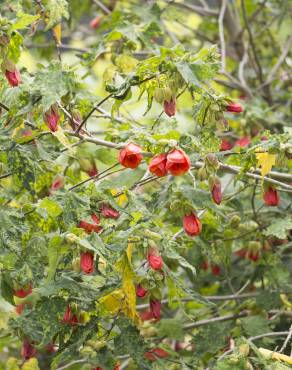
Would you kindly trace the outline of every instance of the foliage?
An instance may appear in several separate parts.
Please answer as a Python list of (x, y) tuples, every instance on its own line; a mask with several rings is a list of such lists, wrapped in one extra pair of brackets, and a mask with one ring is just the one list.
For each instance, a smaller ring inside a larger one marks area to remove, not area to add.
[[(102, 1), (55, 0), (25, 1), (3, 1), (0, 19), (0, 143), (0, 273), (1, 287), (0, 312), (0, 368), (4, 370), (33, 369), (116, 369), (120, 366), (131, 369), (283, 369), (289, 368), (290, 343), (281, 348), (288, 334), (292, 308), (291, 259), (292, 229), (291, 197), (292, 184), (291, 76), (288, 71), (291, 66), (291, 8), (288, 1), (166, 1), (110, 0)], [(284, 352), (277, 357), (264, 356), (261, 348)], [(174, 153), (174, 167), (170, 167), (169, 153)], [(29, 355), (24, 353), (27, 342), (31, 346)], [(152, 158), (158, 155), (161, 160), (158, 166)], [(182, 168), (179, 177), (175, 171)]]

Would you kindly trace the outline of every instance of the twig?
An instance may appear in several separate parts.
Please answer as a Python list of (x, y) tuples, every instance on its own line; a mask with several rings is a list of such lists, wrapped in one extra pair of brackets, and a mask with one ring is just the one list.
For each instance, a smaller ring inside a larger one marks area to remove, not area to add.
[(292, 336), (292, 324), (291, 324), (288, 334), (283, 344), (283, 345), (279, 351), (279, 353), (282, 353), (285, 349), (287, 347), (288, 343)]
[[(215, 296), (201, 296), (205, 299), (211, 302), (226, 301), (234, 300), (239, 299), (244, 299), (253, 298), (259, 295), (261, 293), (246, 293), (240, 294), (236, 293), (236, 294), (229, 295)], [(149, 307), (149, 304), (142, 304), (135, 306), (138, 311), (145, 309)], [(192, 302), (196, 300), (195, 298), (182, 298), (178, 301), (185, 302)], [(166, 304), (168, 303), (168, 299), (163, 299), (162, 301), (161, 299), (161, 304)]]
[(198, 321), (194, 323), (185, 324), (183, 327), (183, 329), (187, 330), (195, 328), (212, 323), (222, 322), (224, 321), (235, 320), (235, 319), (248, 316), (248, 312), (246, 311), (244, 311), (238, 314), (233, 314), (217, 317), (215, 317), (203, 320)]
[(105, 102), (112, 97), (113, 94), (112, 93), (108, 95), (103, 99), (96, 105), (95, 105), (92, 109), (83, 120), (79, 126), (77, 128), (75, 132), (75, 133), (79, 133), (81, 129), (86, 122), (94, 112), (96, 109), (96, 108), (100, 106)]
[(0, 179), (3, 179), (8, 177), (12, 175), (12, 173), (5, 173), (7, 174), (0, 175)]
[(0, 102), (0, 107), (1, 107), (7, 111), (11, 110), (4, 104)]
[(76, 360), (69, 363), (63, 366), (56, 369), (57, 370), (62, 370), (67, 368), (71, 366), (79, 363), (84, 363), (88, 361), (84, 359), (78, 359), (80, 360)]
[(221, 50), (221, 67), (222, 71), (225, 71), (226, 63), (226, 50), (225, 46), (224, 29), (224, 23), (223, 25), (224, 17), (227, 5), (227, 0), (221, 0), (221, 6), (218, 21), (219, 27), (219, 31)]
[(265, 86), (270, 84), (273, 80), (274, 75), (276, 74), (278, 70), (281, 66), (288, 54), (291, 49), (292, 43), (292, 34), (288, 39), (279, 58), (277, 62), (272, 69), (269, 74), (267, 81), (260, 86), (261, 88)]
[(97, 0), (93, 0), (94, 3), (107, 15), (111, 14), (111, 12), (101, 1)]
[(185, 3), (180, 3), (171, 1), (167, 1), (168, 4), (187, 9), (199, 14), (199, 15), (206, 16), (218, 16), (218, 12), (214, 10), (205, 8), (206, 7), (200, 7), (198, 6)]
[(284, 331), (280, 332), (271, 332), (263, 334), (248, 338), (249, 339), (247, 340), (251, 342), (256, 340), (259, 339), (266, 337), (280, 336), (284, 336), (289, 334), (289, 331)]

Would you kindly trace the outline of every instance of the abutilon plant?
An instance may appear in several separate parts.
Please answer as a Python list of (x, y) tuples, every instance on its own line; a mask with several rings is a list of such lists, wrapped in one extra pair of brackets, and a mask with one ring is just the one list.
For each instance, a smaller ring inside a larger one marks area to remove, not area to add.
[(11, 370), (61, 369), (102, 370), (254, 369), (288, 369), (290, 365), (291, 309), (292, 180), (291, 89), (291, 13), (287, 1), (218, 1), (206, 0), (152, 1), (2, 0), (1, 5), (0, 30), (0, 306), (1, 341), (0, 369)]

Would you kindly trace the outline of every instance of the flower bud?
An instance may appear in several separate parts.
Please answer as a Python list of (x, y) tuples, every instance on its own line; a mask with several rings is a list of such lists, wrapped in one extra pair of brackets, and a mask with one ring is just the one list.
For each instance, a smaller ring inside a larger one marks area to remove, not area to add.
[(80, 266), (82, 271), (86, 274), (91, 274), (94, 270), (94, 255), (92, 252), (86, 251), (88, 252), (82, 252), (80, 256)]
[(98, 225), (100, 221), (98, 217), (94, 214), (91, 215), (91, 216), (93, 223), (90, 223), (84, 220), (81, 220), (78, 225), (78, 227), (83, 229), (89, 234), (93, 232), (99, 233), (102, 229), (102, 227)]
[(238, 147), (244, 148), (248, 146), (251, 142), (249, 137), (245, 136), (246, 137), (243, 137), (239, 139), (235, 142), (235, 146), (240, 146)]
[(211, 167), (215, 169), (218, 169), (220, 165), (219, 166), (219, 162), (215, 154), (211, 153), (208, 153), (205, 158), (205, 161), (206, 165)]
[(56, 176), (51, 185), (50, 190), (50, 194), (51, 194), (61, 188), (64, 187), (64, 182), (65, 184), (64, 177), (62, 176)]
[(232, 149), (234, 145), (227, 139), (222, 139), (220, 147), (220, 151), (225, 151), (230, 150)]
[(207, 179), (207, 172), (205, 168), (206, 167), (203, 167), (199, 168), (197, 172), (197, 176), (200, 181), (203, 181)]
[(141, 284), (138, 284), (136, 287), (136, 293), (137, 297), (142, 298), (144, 298), (148, 292)]
[(91, 158), (83, 158), (79, 159), (79, 161), (81, 170), (85, 172), (91, 177), (96, 176), (98, 175), (98, 171), (95, 163), (93, 159)]
[(150, 310), (152, 313), (154, 318), (156, 319), (160, 319), (161, 315), (161, 303), (160, 301), (155, 299), (151, 299), (150, 302)]
[(12, 61), (11, 61), (7, 59), (2, 63), (2, 70), (4, 71), (5, 75), (5, 76), (11, 87), (16, 87), (20, 84), (21, 80), (21, 78), (20, 74), (18, 70)]
[(167, 101), (168, 100), (164, 100), (164, 112), (170, 117), (174, 116), (176, 112), (176, 98), (174, 97), (172, 97), (171, 100)]
[(36, 348), (30, 343), (28, 339), (24, 339), (21, 350), (21, 355), (23, 358), (23, 359), (27, 360), (35, 356), (36, 354)]
[(219, 276), (221, 272), (220, 266), (215, 264), (216, 265), (212, 265), (211, 267), (211, 271), (214, 276)]
[(56, 132), (58, 128), (57, 126), (60, 117), (59, 116), (57, 107), (54, 105), (52, 105), (50, 109), (44, 114), (44, 119), (47, 125), (52, 132)]
[(72, 262), (72, 267), (75, 272), (80, 273), (81, 269), (80, 262), (80, 258), (78, 257), (79, 258), (74, 258)]
[(213, 183), (212, 189), (211, 189), (213, 201), (218, 205), (221, 203), (222, 199), (221, 183), (219, 179), (217, 177)]
[(73, 313), (70, 306), (68, 305), (64, 314), (63, 318), (63, 322), (69, 324), (73, 326), (78, 324), (78, 319), (77, 315)]
[(156, 101), (161, 104), (164, 100), (164, 89), (159, 87), (156, 87), (154, 90), (153, 96)]
[(95, 18), (90, 21), (90, 27), (94, 29), (96, 29), (100, 26), (101, 20), (101, 18), (98, 14)]

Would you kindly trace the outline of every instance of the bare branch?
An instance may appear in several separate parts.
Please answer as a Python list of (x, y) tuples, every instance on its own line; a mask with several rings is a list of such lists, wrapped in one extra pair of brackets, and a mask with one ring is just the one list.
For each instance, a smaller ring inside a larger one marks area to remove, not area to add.
[(226, 51), (224, 33), (224, 26), (223, 22), (226, 9), (227, 5), (227, 0), (221, 0), (221, 7), (218, 20), (219, 27), (219, 31), (221, 50), (221, 67), (222, 71), (225, 71), (226, 63)]
[(101, 1), (97, 0), (93, 0), (94, 3), (107, 15), (111, 14), (110, 8), (109, 10)]

